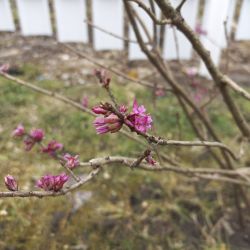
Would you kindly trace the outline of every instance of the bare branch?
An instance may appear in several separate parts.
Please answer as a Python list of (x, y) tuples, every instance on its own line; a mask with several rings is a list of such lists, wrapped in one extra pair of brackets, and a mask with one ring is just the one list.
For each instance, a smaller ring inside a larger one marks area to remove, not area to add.
[[(234, 160), (237, 160), (237, 158), (234, 154), (227, 146), (220, 142), (199, 141), (184, 141), (170, 140), (164, 139), (160, 137), (156, 137), (146, 133), (144, 133), (134, 128), (132, 125), (125, 123), (131, 130), (131, 131), (135, 132), (139, 135), (146, 139), (149, 143), (156, 143), (157, 145), (168, 146), (170, 145), (175, 146), (200, 146), (213, 147), (217, 147), (226, 150)], [(110, 104), (106, 104), (107, 107), (109, 107), (109, 110), (117, 115), (120, 119), (124, 120), (125, 119), (122, 113), (121, 113), (111, 105)]]
[(73, 191), (82, 186), (91, 180), (99, 173), (100, 169), (101, 168), (97, 168), (92, 171), (91, 171), (87, 177), (76, 183), (67, 188), (65, 188), (58, 192), (44, 191), (24, 191), (6, 192), (0, 192), (0, 196), (1, 198), (10, 197), (36, 197), (40, 198), (45, 197), (53, 197), (62, 196), (68, 193)]
[(166, 19), (160, 20), (159, 21), (153, 12), (152, 12), (150, 8), (145, 5), (144, 3), (139, 0), (124, 0), (127, 1), (134, 2), (138, 4), (138, 6), (144, 10), (150, 17), (154, 22), (155, 24), (160, 25), (164, 25), (173, 23), (171, 21), (171, 20)]
[(114, 37), (123, 41), (130, 42), (128, 43), (133, 43), (137, 44), (138, 42), (135, 40), (130, 40), (130, 39), (126, 37), (122, 37), (118, 35), (104, 29), (92, 23), (91, 21), (86, 19), (86, 20), (83, 21), (86, 23), (97, 30), (102, 31), (100, 32), (106, 33), (106, 34)]
[(181, 9), (187, 0), (182, 0), (182, 2), (176, 7), (176, 11), (180, 12), (181, 10)]

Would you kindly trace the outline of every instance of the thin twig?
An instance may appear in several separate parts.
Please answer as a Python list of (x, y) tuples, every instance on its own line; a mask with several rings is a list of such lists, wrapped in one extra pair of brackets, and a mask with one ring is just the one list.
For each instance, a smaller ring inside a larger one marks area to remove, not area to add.
[(176, 7), (176, 11), (180, 12), (181, 10), (181, 9), (187, 0), (182, 0), (182, 2)]
[[(154, 88), (154, 85), (149, 82), (141, 80), (138, 80), (123, 73), (117, 69), (113, 68), (114, 67), (107, 66), (99, 62), (92, 57), (85, 54), (73, 48), (73, 47), (66, 44), (61, 44), (59, 45), (63, 46), (80, 57), (85, 59), (95, 65), (102, 68), (107, 70), (129, 81), (134, 82), (143, 86), (149, 87), (150, 88)], [(161, 88), (165, 90), (165, 91), (169, 91), (172, 92), (172, 89), (166, 87), (161, 85)]]
[(83, 21), (86, 23), (97, 30), (98, 30), (109, 35), (121, 40), (131, 43), (133, 43), (137, 44), (138, 42), (135, 40), (130, 40), (130, 39), (126, 37), (122, 37), (118, 35), (104, 29), (99, 26), (98, 26), (94, 24), (90, 21), (86, 19), (86, 20)]

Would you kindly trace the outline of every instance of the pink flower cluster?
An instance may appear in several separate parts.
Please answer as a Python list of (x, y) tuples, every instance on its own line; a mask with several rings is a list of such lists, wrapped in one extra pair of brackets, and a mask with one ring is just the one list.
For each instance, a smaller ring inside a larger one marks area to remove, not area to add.
[(52, 191), (56, 192), (60, 191), (63, 187), (64, 184), (68, 181), (69, 177), (64, 173), (62, 173), (62, 174), (54, 176), (49, 174), (42, 177), (37, 183), (37, 187), (41, 188), (46, 191)]
[(146, 113), (146, 110), (144, 106), (143, 105), (139, 106), (136, 100), (134, 100), (132, 112), (127, 116), (126, 123), (130, 124), (131, 125), (137, 130), (143, 133), (145, 133), (150, 129), (151, 129), (153, 119), (152, 121), (152, 119), (150, 115)]
[[(41, 152), (48, 154), (56, 159), (60, 160), (63, 165), (71, 169), (72, 169), (80, 165), (79, 154), (74, 156), (67, 153), (62, 156), (56, 154), (63, 149), (63, 145), (55, 140), (51, 140), (46, 146), (40, 145), (42, 149)], [(44, 133), (42, 129), (34, 129), (29, 132), (31, 133), (26, 133), (23, 125), (19, 124), (12, 133), (12, 136), (16, 138), (23, 138), (24, 144), (27, 151), (31, 150), (34, 145), (41, 142), (44, 138)], [(44, 176), (38, 181), (36, 186), (41, 188), (47, 191), (52, 191), (56, 192), (60, 191), (63, 187), (64, 183), (68, 182), (69, 176), (63, 173), (59, 175), (51, 175), (49, 174)], [(17, 191), (18, 187), (17, 182), (13, 176), (7, 175), (4, 180), (7, 188), (11, 191)]]
[(127, 107), (123, 105), (119, 107), (119, 112), (123, 115), (123, 119), (122, 119), (115, 114), (108, 110), (105, 105), (100, 105), (92, 108), (92, 111), (96, 114), (101, 115), (103, 116), (98, 116), (94, 121), (93, 123), (96, 129), (97, 133), (97, 134), (114, 133), (118, 131), (122, 128), (123, 124), (125, 124), (131, 128), (140, 132), (145, 133), (151, 128), (152, 124), (152, 119), (150, 115), (146, 113), (146, 109), (143, 105), (139, 106), (136, 100), (135, 100), (133, 104), (132, 112), (128, 114), (127, 113)]
[(44, 137), (44, 133), (42, 129), (32, 129), (29, 134), (26, 133), (24, 128), (22, 124), (19, 124), (14, 130), (12, 133), (12, 136), (17, 138), (20, 137), (20, 138), (24, 137), (23, 143), (24, 141), (25, 149), (26, 151), (30, 151), (36, 143), (38, 143), (42, 141)]

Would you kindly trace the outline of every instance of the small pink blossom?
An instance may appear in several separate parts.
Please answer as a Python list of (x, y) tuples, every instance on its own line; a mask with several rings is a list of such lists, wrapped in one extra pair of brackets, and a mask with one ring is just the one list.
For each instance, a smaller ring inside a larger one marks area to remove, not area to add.
[(12, 136), (15, 137), (21, 137), (25, 135), (25, 130), (22, 124), (19, 124), (12, 133)]
[(191, 78), (195, 77), (198, 73), (198, 71), (197, 67), (189, 67), (185, 69), (186, 74)]
[(42, 141), (44, 137), (44, 133), (42, 129), (33, 129), (30, 133), (30, 137), (36, 142), (40, 142)]
[(83, 97), (81, 102), (83, 107), (88, 108), (89, 100), (87, 96), (85, 96)]
[(123, 124), (119, 117), (114, 114), (111, 114), (105, 117), (97, 117), (94, 121), (94, 123), (93, 123), (96, 129), (97, 133), (98, 134), (102, 134), (110, 132), (113, 133), (118, 132), (121, 128)]
[(203, 86), (198, 86), (195, 91), (194, 95), (194, 99), (196, 103), (200, 103), (206, 96), (208, 92), (208, 91), (207, 89), (202, 87)]
[(134, 128), (143, 133), (146, 133), (148, 129), (151, 129), (152, 125), (152, 121), (153, 121), (150, 115), (148, 114), (146, 114), (146, 110), (144, 106), (142, 104), (140, 107), (135, 99), (133, 106), (133, 108), (132, 113), (127, 116), (127, 118), (126, 123), (133, 126)]
[(156, 162), (151, 155), (150, 153), (145, 159), (147, 162), (148, 163), (151, 165), (155, 165), (156, 163)]
[(54, 156), (56, 153), (56, 151), (61, 150), (63, 148), (63, 144), (60, 143), (54, 140), (53, 140), (49, 142), (47, 146), (42, 149), (43, 154), (44, 153), (47, 153), (51, 155), (52, 156)]
[(71, 169), (72, 169), (80, 165), (79, 156), (80, 155), (77, 155), (73, 156), (67, 153), (63, 156), (63, 158), (66, 162), (66, 166), (70, 168)]
[(162, 88), (158, 88), (157, 90), (156, 88), (155, 95), (158, 97), (162, 97), (166, 95), (166, 91)]
[(7, 73), (9, 71), (10, 67), (10, 65), (8, 64), (4, 64), (0, 66), (0, 72), (5, 73)]
[(18, 185), (16, 180), (13, 176), (9, 175), (6, 175), (4, 179), (6, 187), (9, 189), (7, 190), (14, 191), (18, 191)]
[(54, 176), (49, 174), (44, 176), (39, 180), (38, 181), (36, 185), (37, 187), (41, 188), (46, 191), (52, 191), (56, 192), (60, 191), (63, 187), (64, 184), (68, 181), (69, 177), (64, 173), (61, 174), (56, 176)]
[(201, 24), (197, 23), (199, 24), (196, 24), (195, 31), (197, 34), (206, 36), (207, 35), (207, 31), (202, 28)]

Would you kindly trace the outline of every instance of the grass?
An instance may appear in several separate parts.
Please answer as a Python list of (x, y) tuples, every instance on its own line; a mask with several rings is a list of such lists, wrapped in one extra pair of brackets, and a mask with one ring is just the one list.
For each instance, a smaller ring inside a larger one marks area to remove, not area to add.
[[(224, 203), (220, 200), (225, 189), (216, 183), (196, 182), (183, 177), (170, 174), (162, 175), (135, 170), (130, 171), (118, 165), (106, 169), (92, 182), (78, 192), (92, 192), (92, 198), (78, 209), (74, 210), (76, 203), (75, 194), (59, 198), (37, 199), (0, 199), (0, 249), (78, 249), (74, 246), (86, 246), (90, 249), (183, 249), (226, 250), (230, 248), (214, 234), (212, 244), (205, 236), (209, 233), (207, 225), (219, 217), (218, 212), (222, 210)], [(22, 142), (14, 140), (10, 137), (11, 132), (16, 125), (21, 122), (28, 128), (37, 127), (43, 128), (46, 133), (46, 140), (56, 139), (65, 145), (67, 151), (80, 154), (81, 160), (87, 160), (94, 157), (110, 155), (125, 155), (134, 156), (140, 154), (142, 148), (134, 142), (118, 134), (97, 136), (92, 125), (93, 118), (86, 114), (58, 101), (31, 91), (15, 84), (0, 78), (0, 165), (2, 178), (9, 173), (18, 177), (21, 188), (32, 189), (35, 184), (35, 180), (47, 172), (56, 173), (61, 172), (60, 165), (48, 157), (39, 153), (37, 147), (28, 153), (24, 152)], [(181, 129), (183, 141), (195, 138), (191, 128), (175, 99), (169, 95), (164, 98), (159, 98), (154, 107), (151, 93), (140, 87), (129, 84), (119, 87), (114, 78), (113, 91), (121, 103), (132, 105), (132, 101), (135, 96), (139, 103), (144, 103), (150, 113), (152, 113), (155, 121), (153, 133), (164, 136), (169, 139), (178, 137)], [(63, 82), (47, 80), (38, 80), (41, 71), (33, 65), (24, 65), (22, 69), (24, 79), (34, 82), (38, 85), (62, 93), (79, 102), (83, 95), (88, 93), (90, 106), (107, 99), (105, 92), (97, 86), (77, 86), (70, 88), (62, 88)], [(224, 110), (220, 103), (215, 102), (209, 111), (211, 117), (211, 121), (223, 137), (228, 140), (237, 134), (237, 128), (228, 125), (232, 118)], [(178, 150), (177, 154), (182, 156), (182, 161), (187, 163), (202, 151), (188, 151)], [(249, 106), (239, 100), (241, 106), (249, 113)], [(170, 154), (176, 153), (176, 149), (168, 148), (164, 150)], [(82, 174), (86, 171), (79, 169), (75, 171)], [(2, 181), (0, 185), (1, 191), (5, 189)], [(207, 158), (205, 164), (212, 164)]]

